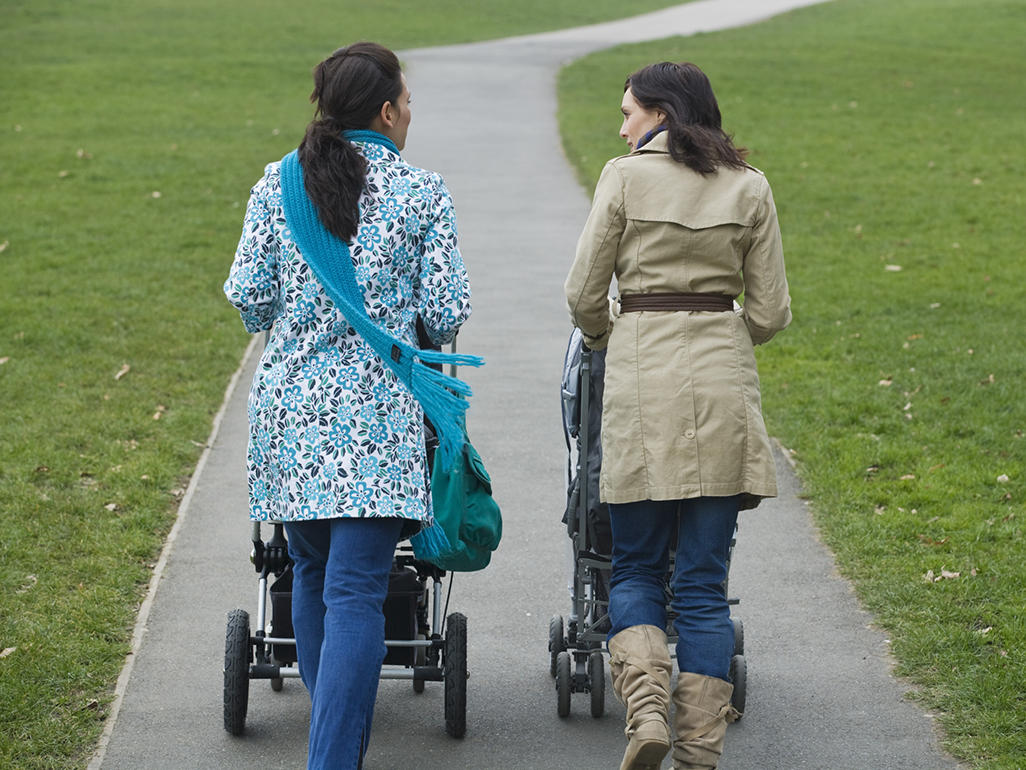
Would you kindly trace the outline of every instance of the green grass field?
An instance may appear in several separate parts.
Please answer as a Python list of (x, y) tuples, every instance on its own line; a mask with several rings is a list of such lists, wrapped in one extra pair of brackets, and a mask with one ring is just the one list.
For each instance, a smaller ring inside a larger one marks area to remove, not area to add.
[(1026, 5), (1016, 0), (980, 0), (971, 4), (942, 0), (845, 0), (800, 11), (750, 28), (615, 49), (577, 62), (560, 74), (561, 124), (566, 150), (590, 190), (605, 160), (623, 152), (618, 111), (624, 77), (640, 66), (657, 60), (691, 60), (707, 70), (719, 97), (726, 127), (771, 181), (780, 214), (793, 298), (794, 325), (758, 353), (769, 429), (792, 451), (823, 536), (888, 636), (913, 696), (941, 716), (948, 750), (981, 768), (1026, 768), (1026, 549), (1024, 545), (1026, 441), (1025, 359), (1021, 340), (1024, 302), (1022, 220), (1026, 195), (1023, 142), (1026, 137)]
[[(372, 38), (398, 49), (502, 36), (614, 18), (624, 12), (623, 4), (602, 0), (557, 3), (443, 0), (316, 3), (103, 1), (11, 0), (4, 3), (0, 96), (0, 260), (4, 289), (0, 298), (0, 730), (0, 766), (15, 768), (81, 767), (93, 751), (126, 653), (138, 603), (247, 337), (221, 291), (239, 234), (246, 196), (265, 165), (295, 146), (309, 117), (310, 70), (339, 44)], [(671, 4), (670, 0), (643, 0), (630, 8), (633, 14)]]

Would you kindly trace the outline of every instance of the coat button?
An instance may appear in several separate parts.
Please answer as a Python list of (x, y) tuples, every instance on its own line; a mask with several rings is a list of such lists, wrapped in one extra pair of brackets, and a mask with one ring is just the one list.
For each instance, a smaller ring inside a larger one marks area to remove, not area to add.
[(696, 436), (696, 430), (688, 428), (684, 433), (684, 436), (688, 439), (694, 439)]

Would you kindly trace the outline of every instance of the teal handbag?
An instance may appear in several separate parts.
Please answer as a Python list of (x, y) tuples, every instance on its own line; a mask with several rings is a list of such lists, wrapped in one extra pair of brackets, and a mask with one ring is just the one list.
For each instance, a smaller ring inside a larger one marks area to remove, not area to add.
[(444, 469), (442, 462), (435, 462), (431, 474), (431, 496), (435, 522), (433, 526), (423, 529), (411, 538), (415, 556), (432, 563), (444, 570), (466, 572), (482, 570), (489, 564), (492, 552), (498, 547), (502, 532), (501, 510), (492, 496), (491, 480), (480, 456), (467, 437), (464, 429), (465, 438), (461, 454), (449, 469)]

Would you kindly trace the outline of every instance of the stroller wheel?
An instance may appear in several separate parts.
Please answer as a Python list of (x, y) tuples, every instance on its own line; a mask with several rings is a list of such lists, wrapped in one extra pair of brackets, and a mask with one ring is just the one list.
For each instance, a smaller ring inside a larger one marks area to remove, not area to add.
[(224, 729), (233, 735), (241, 735), (243, 731), (248, 707), (250, 647), (249, 642), (249, 614), (243, 610), (235, 608), (228, 615), (225, 648), (223, 698)]
[(556, 670), (557, 710), (558, 716), (563, 719), (570, 714), (570, 704), (572, 688), (571, 673), (571, 654), (565, 650), (558, 653)]
[[(731, 706), (742, 716), (744, 712), (746, 703), (746, 691), (747, 669), (745, 657), (742, 655), (734, 655), (731, 661), (730, 668), (730, 678), (734, 687), (731, 698)], [(738, 715), (738, 719), (742, 718)]]
[(564, 622), (562, 616), (555, 615), (550, 619), (548, 648), (550, 655), (550, 676), (556, 677), (557, 673), (557, 657), (559, 653), (566, 649), (566, 644), (564, 634)]
[(597, 650), (589, 653), (588, 664), (588, 676), (590, 684), (591, 704), (591, 715), (595, 718), (600, 718), (604, 712), (605, 683), (604, 660), (601, 651)]
[(732, 617), (731, 621), (733, 625), (734, 639), (734, 646), (733, 655), (744, 655), (744, 627), (741, 619)]
[(277, 692), (281, 692), (283, 688), (284, 682), (284, 678), (273, 678), (270, 680), (270, 684), (272, 691)]
[(448, 616), (444, 647), (444, 666), (443, 670), (446, 732), (452, 737), (463, 738), (466, 728), (466, 699), (468, 672), (467, 667), (467, 634), (466, 617), (460, 613), (454, 613)]

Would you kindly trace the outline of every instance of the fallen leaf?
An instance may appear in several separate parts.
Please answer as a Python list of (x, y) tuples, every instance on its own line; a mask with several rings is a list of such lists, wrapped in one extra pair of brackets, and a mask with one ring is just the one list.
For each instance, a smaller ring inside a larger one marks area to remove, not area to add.
[(117, 510), (118, 509), (118, 505), (112, 502), (105, 505), (104, 506), (105, 509), (112, 512)]
[(894, 272), (899, 272), (903, 270), (902, 266), (894, 264), (885, 265), (885, 271)]
[(1002, 483), (1006, 483), (1010, 480), (1008, 475), (1006, 474), (1002, 474), (997, 477), (997, 482)]
[(977, 177), (972, 180), (972, 184), (975, 186), (981, 185), (983, 183), (981, 179)]
[(900, 480), (906, 481), (909, 480), (913, 480), (916, 478), (914, 474), (905, 474), (900, 477)]
[(119, 380), (126, 374), (130, 371), (130, 366), (126, 362), (114, 376), (115, 381)]
[(61, 178), (66, 178), (69, 174), (70, 173), (66, 170), (62, 170), (58, 172), (58, 177)]
[(0, 365), (6, 364), (8, 361), (9, 363), (10, 357), (8, 356), (2, 356), (4, 357), (0, 357)]
[(17, 647), (8, 647), (0, 651), (0, 659), (5, 658), (9, 656), (17, 650)]
[(881, 386), (888, 387), (892, 385), (893, 381), (890, 379), (882, 379), (884, 380), (880, 380), (878, 384)]
[(995, 383), (995, 378), (994, 374), (990, 374), (986, 379), (980, 381), (980, 385), (987, 385)]
[(883, 515), (886, 511), (886, 507), (881, 505), (879, 505), (875, 507), (874, 511), (876, 515)]
[(158, 405), (156, 411), (153, 415), (153, 420), (159, 420), (164, 412), (166, 411), (166, 407), (163, 405)]
[(977, 633), (982, 634), (980, 635), (985, 635), (989, 633), (993, 630), (993, 626), (987, 626), (987, 627), (979, 629), (977, 629)]
[(948, 538), (942, 538), (941, 540), (937, 540), (922, 534), (917, 535), (917, 536), (921, 542), (926, 545), (933, 546), (938, 546), (946, 544), (948, 542)]
[(37, 575), (31, 574), (26, 577), (26, 583), (16, 590), (16, 594), (23, 594), (34, 588), (38, 581)]
[(161, 198), (162, 193), (158, 191), (154, 191), (150, 194), (152, 198), (157, 199)]
[(930, 309), (937, 309), (941, 307), (941, 303), (935, 303), (937, 302), (929, 304)]
[(4, 242), (0, 243), (0, 253), (2, 253), (9, 246), (9, 242), (10, 241), (6, 240)]
[(960, 573), (948, 571), (942, 568), (941, 573), (941, 579), (955, 579), (960, 577)]

